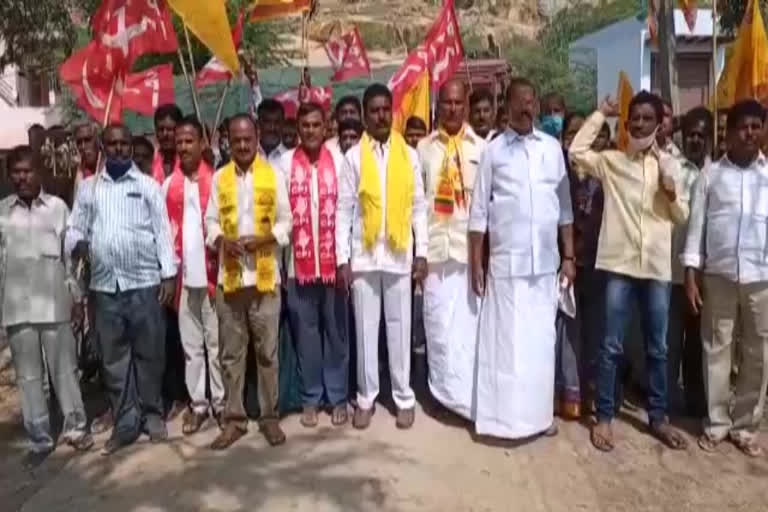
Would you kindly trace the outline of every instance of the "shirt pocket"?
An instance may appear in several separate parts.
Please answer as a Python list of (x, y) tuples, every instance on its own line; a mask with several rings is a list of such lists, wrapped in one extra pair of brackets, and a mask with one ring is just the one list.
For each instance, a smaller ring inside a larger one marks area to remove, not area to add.
[(48, 260), (60, 260), (62, 253), (62, 243), (60, 237), (53, 231), (45, 231), (39, 234), (40, 238), (38, 242), (39, 257)]

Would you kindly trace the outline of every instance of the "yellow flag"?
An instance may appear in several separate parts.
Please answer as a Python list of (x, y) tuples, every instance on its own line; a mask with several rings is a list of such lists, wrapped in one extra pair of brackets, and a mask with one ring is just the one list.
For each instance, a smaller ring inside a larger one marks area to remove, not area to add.
[(768, 41), (758, 1), (752, 0), (746, 10), (735, 42), (733, 44), (731, 53), (727, 60), (717, 85), (717, 108), (728, 108), (740, 100), (754, 98), (764, 102), (768, 97)]
[(393, 129), (401, 133), (404, 133), (407, 120), (413, 116), (421, 118), (428, 127), (430, 123), (430, 78), (428, 70), (425, 69), (413, 85), (403, 96), (400, 105), (393, 105)]
[(620, 151), (625, 151), (628, 145), (628, 134), (626, 126), (629, 115), (629, 107), (631, 100), (634, 96), (634, 92), (628, 77), (624, 71), (620, 71), (617, 92), (617, 100), (619, 107), (619, 119), (617, 123), (617, 146)]
[(250, 10), (250, 21), (263, 21), (279, 17), (292, 15), (309, 11), (311, 8), (311, 0), (252, 0)]
[(167, 0), (170, 6), (183, 21), (187, 27), (233, 74), (238, 72), (240, 65), (232, 38), (224, 0)]

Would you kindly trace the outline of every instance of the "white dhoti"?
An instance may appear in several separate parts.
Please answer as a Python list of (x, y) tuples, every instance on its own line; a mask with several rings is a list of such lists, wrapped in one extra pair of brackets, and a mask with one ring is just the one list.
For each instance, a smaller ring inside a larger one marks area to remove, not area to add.
[(543, 432), (553, 423), (553, 410), (557, 297), (556, 274), (546, 274), (538, 276), (499, 278), (488, 275), (486, 295), (481, 310), (478, 335), (478, 370), (476, 392), (476, 430), (478, 434), (506, 438), (523, 438)]
[(427, 350), (429, 373), (429, 387), (433, 396), (448, 409), (468, 419), (474, 419), (475, 369), (479, 312), (479, 299), (471, 289), (469, 280), (468, 265), (452, 261), (430, 266), (430, 271), (424, 285), (424, 323), (427, 342)]
[(393, 400), (399, 409), (409, 409), (415, 407), (415, 396), (410, 384), (411, 314), (411, 274), (402, 275), (380, 272), (355, 273), (352, 288), (356, 329), (358, 405), (361, 409), (367, 410), (373, 407), (379, 392), (379, 327), (383, 302), (389, 363)]

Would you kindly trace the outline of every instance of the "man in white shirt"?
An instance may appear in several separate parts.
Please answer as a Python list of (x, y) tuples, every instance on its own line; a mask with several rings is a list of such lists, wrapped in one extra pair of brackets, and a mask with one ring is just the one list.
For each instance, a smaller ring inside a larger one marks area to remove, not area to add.
[[(517, 78), (512, 80), (507, 90), (508, 129), (490, 143), (481, 160), (474, 189), (469, 221), (472, 282), (475, 293), (484, 298), (479, 325), (477, 366), (476, 429), (478, 434), (506, 438), (521, 438), (543, 433), (554, 434), (553, 407), (555, 359), (555, 318), (557, 309), (558, 267), (564, 278), (573, 283), (576, 274), (572, 233), (573, 218), (569, 184), (562, 150), (557, 140), (534, 128), (533, 121), (537, 110), (535, 89), (527, 79)], [(486, 276), (483, 269), (483, 239), (487, 229), (489, 236), (490, 257)], [(558, 246), (558, 234), (562, 244), (562, 265)]]
[(72, 272), (70, 258), (61, 251), (69, 212), (65, 203), (57, 197), (47, 194), (42, 190), (38, 156), (29, 146), (18, 146), (8, 154), (9, 176), (16, 192), (0, 202), (0, 316), (7, 333), (21, 399), (24, 426), (32, 444), (23, 462), (28, 469), (39, 465), (55, 448), (44, 384), (50, 376), (63, 419), (61, 439), (77, 450), (87, 450), (93, 446), (93, 440), (87, 432), (87, 420), (78, 382), (76, 342), (69, 324), (73, 314), (82, 315), (82, 307), (73, 310), (73, 297), (79, 299), (80, 291)]
[[(745, 100), (733, 106), (727, 115), (727, 154), (703, 170), (694, 187), (687, 238), (681, 261), (686, 268), (685, 285), (691, 306), (702, 315), (701, 332), (704, 354), (704, 375), (708, 412), (699, 446), (706, 451), (715, 451), (719, 443), (729, 437), (739, 449), (749, 456), (758, 458), (763, 452), (757, 439), (765, 400), (768, 345), (768, 262), (766, 256), (768, 209), (768, 162), (760, 150), (765, 118), (764, 106), (754, 100)], [(731, 384), (732, 346), (735, 331), (740, 333), (742, 359), (735, 385), (735, 399), (731, 410)]]
[(424, 323), (426, 332), (430, 390), (433, 396), (447, 408), (466, 418), (472, 419), (478, 318), (480, 299), (471, 289), (468, 265), (468, 224), (470, 203), (479, 161), (487, 143), (464, 123), (466, 90), (464, 83), (457, 79), (444, 83), (439, 92), (439, 128), (419, 143), (418, 151), (424, 175), (428, 213), (429, 250), (428, 255), (429, 272), (424, 285)]
[(488, 88), (481, 88), (472, 92), (469, 98), (469, 106), (470, 110), (469, 117), (469, 121), (472, 131), (480, 138), (488, 142), (493, 139), (496, 133), (494, 126), (494, 99), (493, 94)]
[[(188, 117), (177, 123), (175, 139), (178, 163), (164, 183), (163, 190), (171, 226), (176, 258), (180, 269), (174, 305), (177, 311), (181, 341), (185, 355), (185, 383), (191, 399), (190, 408), (184, 413), (182, 431), (186, 436), (198, 432), (209, 416), (209, 409), (217, 418), (224, 406), (224, 393), (219, 353), (218, 320), (214, 306), (218, 264), (216, 253), (206, 247), (203, 218), (210, 196), (213, 170), (202, 158), (203, 144), (202, 127), (196, 118)], [(206, 395), (206, 389), (210, 389), (211, 398), (210, 403)]]
[(225, 392), (225, 405), (221, 420), (223, 431), (210, 447), (216, 450), (226, 449), (247, 433), (248, 420), (243, 402), (247, 353), (250, 343), (254, 344), (257, 365), (260, 415), (258, 426), (271, 446), (285, 443), (285, 435), (279, 425), (278, 398), (279, 361), (278, 356), (278, 329), (280, 314), (280, 276), (278, 260), (279, 248), (288, 245), (291, 229), (291, 212), (284, 176), (258, 155), (258, 130), (252, 119), (245, 113), (230, 118), (229, 131), (233, 160), (215, 173), (205, 217), (207, 245), (219, 253), (219, 269), (216, 308), (219, 317), (221, 362)]
[(393, 398), (398, 410), (397, 428), (410, 429), (414, 420), (415, 395), (409, 384), (410, 371), (411, 317), (411, 272), (418, 283), (426, 276), (427, 233), (426, 210), (421, 168), (416, 151), (408, 147), (400, 134), (392, 130), (392, 94), (383, 84), (373, 84), (365, 91), (363, 101), (366, 130), (360, 142), (348, 150), (340, 177), (336, 227), (337, 283), (343, 290), (352, 287), (357, 341), (357, 408), (353, 421), (355, 428), (364, 429), (369, 426), (379, 391), (378, 356), (379, 326), (383, 301)]
[(343, 96), (337, 103), (335, 109), (332, 121), (336, 121), (337, 131), (337, 135), (326, 140), (325, 144), (329, 149), (334, 148), (340, 151), (343, 155), (350, 146), (344, 147), (342, 139), (342, 125), (355, 121), (358, 123), (362, 123), (362, 109), (360, 101), (356, 96)]
[(259, 146), (260, 152), (264, 159), (271, 163), (277, 162), (282, 154), (286, 152), (287, 148), (282, 144), (282, 134), (284, 119), (284, 110), (282, 104), (276, 100), (270, 98), (262, 101), (257, 108), (259, 135)]
[(341, 426), (348, 421), (347, 406), (349, 351), (347, 332), (347, 307), (345, 294), (335, 288), (336, 272), (335, 225), (338, 192), (338, 175), (343, 163), (343, 156), (337, 151), (324, 146), (324, 112), (318, 103), (306, 103), (299, 107), (297, 117), (300, 145), (282, 155), (279, 166), (287, 184), (293, 218), (292, 241), (287, 251), (287, 307), (291, 328), (296, 345), (300, 372), (302, 400), (304, 411), (300, 422), (306, 427), (315, 427), (318, 423), (318, 412), (324, 396), (332, 409), (331, 418), (333, 426)]

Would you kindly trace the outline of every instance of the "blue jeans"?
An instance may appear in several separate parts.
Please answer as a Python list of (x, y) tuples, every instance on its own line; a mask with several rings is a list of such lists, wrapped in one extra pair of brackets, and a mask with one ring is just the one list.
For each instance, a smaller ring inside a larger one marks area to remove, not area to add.
[(636, 299), (639, 305), (644, 334), (648, 380), (648, 415), (650, 424), (654, 424), (665, 420), (667, 409), (667, 344), (666, 340), (670, 297), (670, 282), (634, 278), (624, 275), (606, 272), (605, 334), (599, 350), (598, 359), (597, 401), (596, 405), (598, 422), (609, 422), (614, 416), (616, 410), (614, 401), (617, 369), (623, 360), (625, 331), (632, 317), (632, 301)]

